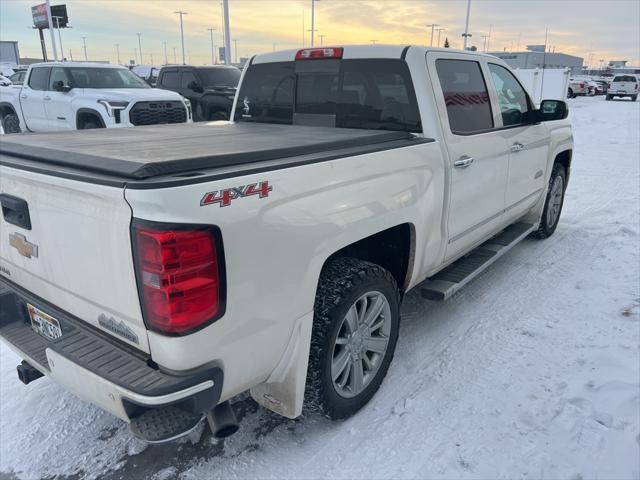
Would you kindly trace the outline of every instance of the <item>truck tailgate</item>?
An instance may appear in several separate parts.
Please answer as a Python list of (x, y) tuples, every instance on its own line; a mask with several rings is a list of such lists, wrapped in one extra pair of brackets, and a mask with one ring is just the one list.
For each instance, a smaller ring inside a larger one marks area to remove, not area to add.
[[(124, 198), (123, 189), (83, 182), (0, 166), (0, 191), (3, 195), (3, 213), (1, 221), (0, 250), (0, 269), (2, 278), (19, 285), (33, 294), (103, 331), (148, 353), (149, 349), (145, 327), (142, 318), (133, 266), (130, 236), (131, 211)], [(11, 209), (15, 202), (27, 207), (31, 226), (12, 217)]]

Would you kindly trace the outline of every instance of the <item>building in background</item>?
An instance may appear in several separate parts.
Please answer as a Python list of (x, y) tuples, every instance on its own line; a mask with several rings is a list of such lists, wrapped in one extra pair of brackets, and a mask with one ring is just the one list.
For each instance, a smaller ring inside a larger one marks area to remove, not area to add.
[(0, 41), (0, 63), (4, 63), (18, 65), (20, 62), (20, 58), (18, 46), (18, 41)]
[(562, 53), (548, 52), (544, 53), (544, 45), (529, 45), (527, 51), (519, 52), (496, 51), (488, 53), (497, 57), (505, 61), (510, 67), (518, 69), (526, 69), (543, 68), (556, 69), (569, 68), (572, 74), (578, 74), (582, 72), (584, 58)]

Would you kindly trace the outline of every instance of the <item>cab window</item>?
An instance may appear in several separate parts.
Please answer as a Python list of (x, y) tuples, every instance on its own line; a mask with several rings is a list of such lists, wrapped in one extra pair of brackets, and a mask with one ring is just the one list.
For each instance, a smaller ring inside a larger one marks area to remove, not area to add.
[(168, 71), (163, 72), (162, 79), (162, 83), (161, 81), (162, 86), (169, 88), (178, 88), (178, 71)]
[(183, 89), (187, 89), (192, 82), (196, 82), (196, 78), (193, 73), (186, 71), (182, 72), (181, 83), (181, 88)]
[(66, 73), (63, 68), (58, 67), (54, 67), (51, 72), (48, 90), (51, 91), (56, 91), (55, 86), (57, 82), (62, 82), (63, 85), (70, 85), (69, 79)]
[(48, 84), (49, 74), (51, 70), (51, 67), (37, 67), (32, 69), (29, 79), (28, 84), (30, 88), (34, 90), (43, 91), (47, 90)]
[(500, 106), (503, 123), (505, 127), (528, 123), (531, 109), (526, 92), (512, 73), (502, 66), (490, 63), (489, 68), (494, 86), (496, 90)]
[(436, 68), (443, 93), (448, 115), (450, 126), (452, 133), (466, 135), (491, 130), (494, 126), (489, 95), (485, 81), (479, 63), (475, 61), (448, 59), (437, 59)]

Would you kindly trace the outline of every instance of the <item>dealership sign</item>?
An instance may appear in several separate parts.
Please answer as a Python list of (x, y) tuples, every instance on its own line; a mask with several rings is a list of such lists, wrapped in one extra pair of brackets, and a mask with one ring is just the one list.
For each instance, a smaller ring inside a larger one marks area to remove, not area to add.
[[(47, 7), (46, 3), (44, 3), (31, 7), (33, 23), (36, 28), (44, 29), (49, 27), (49, 22), (47, 12)], [(67, 27), (68, 19), (66, 5), (51, 6), (52, 23), (55, 27), (59, 26), (61, 28)]]

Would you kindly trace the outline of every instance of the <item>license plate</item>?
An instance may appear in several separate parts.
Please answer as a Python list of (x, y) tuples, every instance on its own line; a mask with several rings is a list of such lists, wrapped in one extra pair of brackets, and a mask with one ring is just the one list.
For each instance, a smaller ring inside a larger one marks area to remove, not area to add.
[(617, 93), (627, 93), (623, 90), (618, 90)]
[(26, 304), (31, 321), (32, 329), (37, 333), (51, 340), (56, 340), (62, 336), (62, 331), (59, 322), (54, 318), (48, 314), (30, 304)]

